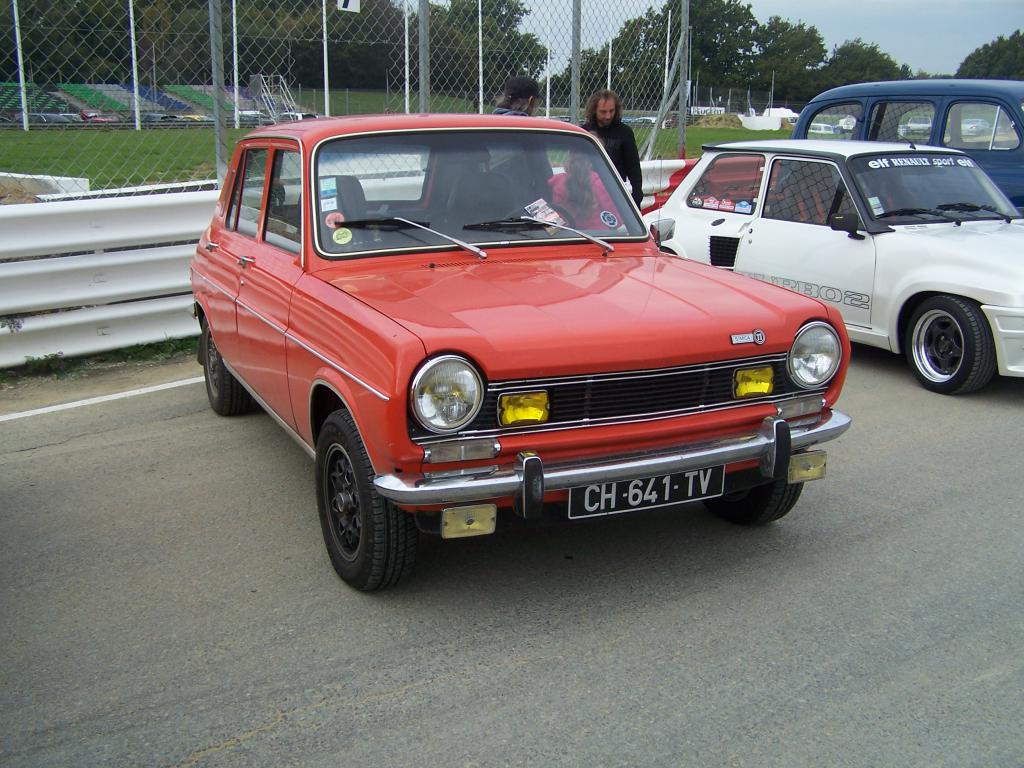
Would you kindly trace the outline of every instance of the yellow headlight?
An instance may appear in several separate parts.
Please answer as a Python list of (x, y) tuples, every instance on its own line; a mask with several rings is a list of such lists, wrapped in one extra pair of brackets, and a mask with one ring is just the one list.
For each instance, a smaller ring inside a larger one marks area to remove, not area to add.
[(498, 408), (500, 425), (505, 426), (514, 426), (545, 423), (548, 419), (548, 393), (544, 391), (537, 391), (502, 395), (499, 399)]
[(734, 396), (738, 398), (753, 396), (768, 395), (773, 392), (774, 384), (774, 374), (772, 366), (736, 370), (734, 377)]

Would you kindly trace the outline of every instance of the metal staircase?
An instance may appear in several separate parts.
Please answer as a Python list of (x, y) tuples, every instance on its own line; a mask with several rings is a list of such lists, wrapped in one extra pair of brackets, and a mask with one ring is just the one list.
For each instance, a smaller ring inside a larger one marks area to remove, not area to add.
[(277, 122), (284, 112), (297, 112), (301, 111), (282, 75), (255, 75), (250, 82), (250, 92), (255, 95), (255, 101)]

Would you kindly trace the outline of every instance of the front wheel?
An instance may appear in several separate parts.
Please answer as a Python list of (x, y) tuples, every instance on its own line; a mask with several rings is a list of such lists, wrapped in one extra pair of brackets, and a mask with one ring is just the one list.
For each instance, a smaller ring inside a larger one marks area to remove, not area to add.
[(904, 345), (906, 357), (920, 383), (927, 389), (942, 394), (964, 394), (978, 390), (988, 383), (996, 371), (995, 348), (986, 319), (977, 303), (960, 297), (941, 295), (929, 298), (918, 306), (908, 323)]
[(316, 473), (318, 510), (324, 539), (333, 566), (340, 577), (351, 586), (362, 591), (371, 591), (392, 586), (411, 573), (415, 560), (418, 531), (411, 515), (398, 509), (377, 493), (373, 485), (373, 470), (353, 419), (347, 411), (335, 411), (325, 422), (318, 437), (316, 449)]
[(711, 512), (728, 521), (739, 525), (756, 526), (768, 524), (785, 516), (794, 507), (802, 492), (803, 483), (789, 484), (784, 480), (778, 480), (773, 482), (705, 501), (705, 505)]

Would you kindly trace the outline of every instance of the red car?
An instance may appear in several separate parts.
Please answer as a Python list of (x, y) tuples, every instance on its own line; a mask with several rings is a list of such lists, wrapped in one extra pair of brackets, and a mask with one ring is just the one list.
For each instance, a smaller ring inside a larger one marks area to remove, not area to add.
[(237, 145), (211, 225), (202, 236), (191, 268), (195, 307), (202, 330), (199, 354), (213, 411), (232, 416), (258, 403), (314, 458), (319, 515), (328, 553), (340, 577), (361, 591), (391, 586), (412, 570), (419, 532), (450, 538), (488, 534), (501, 525), (581, 520), (697, 501), (735, 524), (758, 525), (780, 518), (796, 504), (804, 482), (824, 476), (825, 453), (812, 448), (845, 432), (851, 420), (835, 409), (851, 352), (839, 312), (816, 299), (660, 252), (598, 142), (577, 126), (536, 118), (483, 115), (357, 116), (282, 124), (253, 131)]

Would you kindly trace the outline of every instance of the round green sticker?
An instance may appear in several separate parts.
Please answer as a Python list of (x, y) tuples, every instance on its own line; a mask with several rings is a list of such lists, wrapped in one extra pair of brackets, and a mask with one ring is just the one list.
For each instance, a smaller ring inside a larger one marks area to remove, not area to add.
[(335, 243), (341, 245), (345, 245), (352, 241), (352, 233), (350, 229), (344, 228), (340, 228), (333, 231), (332, 238)]

